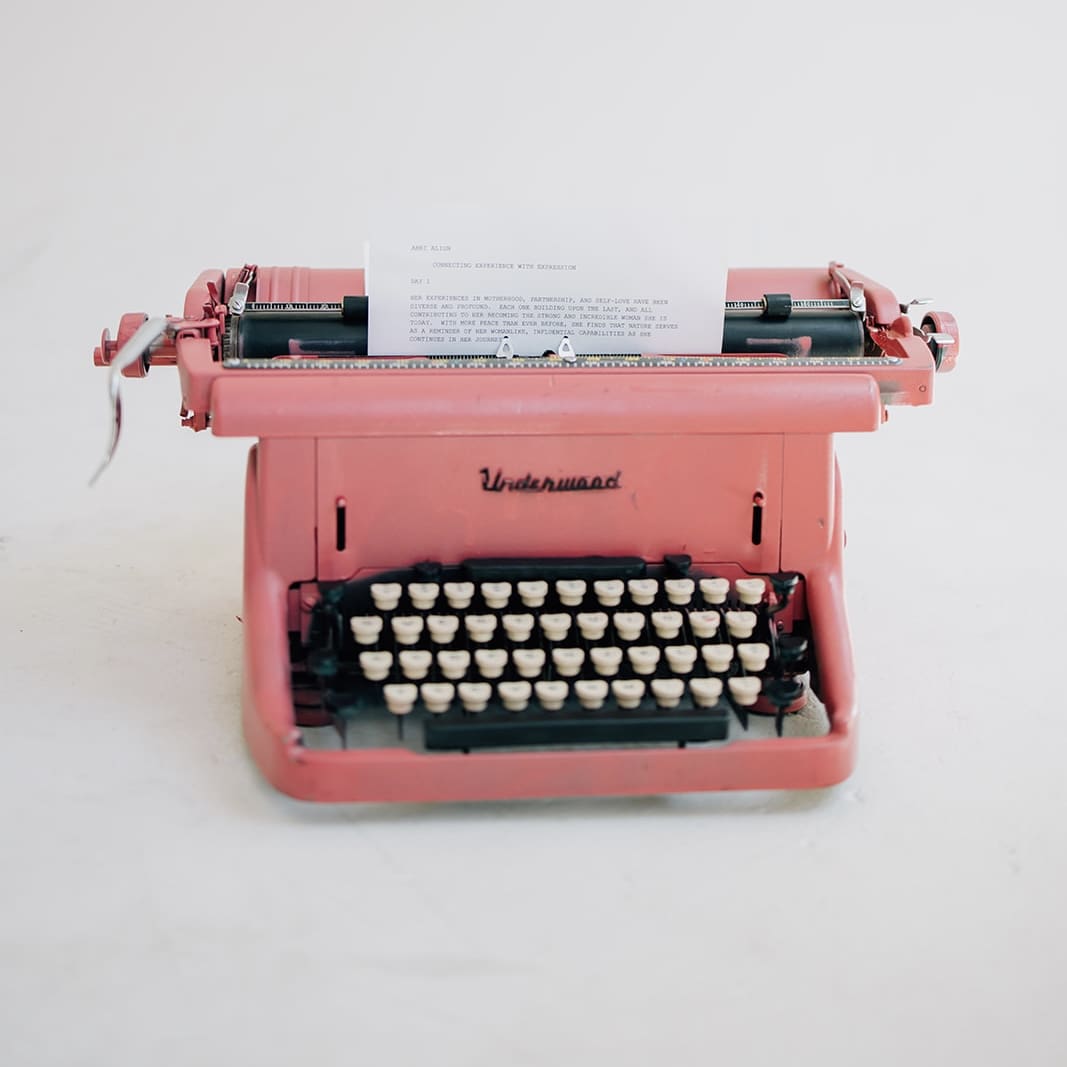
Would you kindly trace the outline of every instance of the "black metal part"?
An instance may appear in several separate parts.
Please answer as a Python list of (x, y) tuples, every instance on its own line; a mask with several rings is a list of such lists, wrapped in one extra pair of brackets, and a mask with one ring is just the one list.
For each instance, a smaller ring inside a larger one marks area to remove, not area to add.
[(626, 557), (589, 556), (566, 558), (496, 558), (464, 560), (463, 568), (472, 580), (478, 582), (578, 579), (594, 580), (639, 578), (645, 576), (647, 569), (646, 561), (640, 557)]
[(692, 563), (692, 557), (687, 554), (669, 554), (664, 556), (665, 573), (667, 577), (680, 579), (688, 576)]
[(737, 703), (729, 693), (724, 681), (724, 699), (726, 699), (737, 717), (742, 729), (747, 732), (749, 723), (749, 717), (747, 708)]
[(793, 314), (786, 319), (769, 318), (761, 315), (730, 315), (725, 318), (722, 350), (724, 354), (772, 354), (808, 358), (828, 358), (859, 357), (864, 354), (865, 330), (860, 317), (848, 312)]
[(806, 637), (794, 634), (780, 634), (777, 639), (777, 648), (778, 658), (785, 673), (790, 674), (801, 673), (804, 669), (809, 644)]
[(364, 296), (346, 296), (342, 298), (341, 311), (342, 320), (347, 323), (360, 324), (366, 327), (368, 319), (368, 298)]
[(422, 582), (441, 583), (444, 569), (441, 563), (436, 561), (424, 561), (414, 565), (415, 580)]
[(347, 510), (345, 504), (338, 502), (336, 505), (335, 528), (335, 543), (337, 552), (344, 552), (346, 547), (347, 529), (346, 514)]
[(775, 595), (777, 603), (771, 610), (771, 614), (776, 614), (785, 609), (788, 605), (799, 583), (800, 575), (796, 572), (781, 572), (770, 575), (771, 588)]
[[(270, 359), (280, 357), (341, 358), (367, 356), (367, 298), (347, 297), (348, 312), (341, 310), (346, 304), (323, 310), (259, 310), (252, 308), (232, 318), (229, 329), (236, 332), (230, 343), (230, 353), (241, 359)], [(359, 313), (358, 301), (362, 301), (362, 314)]]
[(794, 678), (777, 678), (770, 681), (763, 689), (763, 697), (776, 708), (775, 724), (777, 736), (782, 735), (786, 709), (804, 695), (804, 683)]
[[(244, 359), (366, 357), (369, 301), (365, 296), (346, 296), (338, 305), (302, 305), (248, 306), (243, 314), (230, 318), (229, 356)], [(858, 357), (865, 354), (866, 332), (860, 317), (848, 311), (798, 312), (789, 294), (765, 294), (763, 310), (725, 316), (722, 354), (777, 355), (810, 358)], [(940, 362), (942, 352), (932, 344), (935, 361)]]
[(764, 294), (764, 307), (763, 318), (769, 320), (783, 320), (789, 318), (792, 311), (792, 299), (790, 294), (776, 294)]
[(330, 648), (312, 649), (307, 656), (307, 668), (309, 672), (319, 679), (329, 679), (335, 677), (340, 672), (340, 662), (337, 652)]
[[(387, 679), (377, 683), (365, 678), (358, 664), (359, 651), (349, 624), (354, 615), (428, 614), (444, 608), (415, 609), (405, 591), (395, 612), (376, 610), (370, 586), (376, 582), (512, 581), (534, 579), (581, 578), (590, 583), (586, 611), (596, 604), (591, 581), (600, 577), (653, 577), (663, 579), (693, 574), (688, 554), (667, 555), (660, 564), (637, 557), (521, 558), (471, 559), (459, 565), (428, 561), (354, 581), (322, 583), (308, 619), (306, 640), (291, 636), (295, 714), (301, 727), (334, 726), (344, 740), (349, 724), (366, 716), (377, 718), (387, 714), (381, 685), (404, 680), (395, 662)], [(610, 689), (601, 709), (583, 709), (572, 689), (560, 710), (547, 712), (535, 699), (520, 713), (505, 708), (495, 685), (485, 712), (466, 712), (457, 698), (443, 715), (418, 706), (410, 716), (429, 750), (458, 750), (539, 745), (684, 744), (725, 740), (732, 713), (747, 730), (751, 711), (735, 703), (729, 691), (728, 678), (745, 673), (736, 655), (728, 671), (716, 674), (724, 683), (724, 694), (713, 709), (697, 707), (687, 687), (676, 708), (664, 709), (648, 691), (637, 709), (621, 709)], [(814, 689), (816, 665), (806, 618), (792, 618), (792, 632), (779, 634), (775, 614), (798, 589), (802, 577), (790, 571), (766, 576), (774, 595), (754, 608), (758, 622), (749, 640), (767, 642), (773, 652), (762, 676), (764, 701), (775, 709), (778, 733), (788, 709), (803, 693), (806, 684), (795, 677), (810, 668)], [(414, 646), (399, 645), (387, 622), (374, 648), (397, 654), (405, 649), (475, 649), (461, 626), (453, 642), (436, 643), (425, 633)], [(623, 648), (645, 643), (660, 647), (687, 641), (688, 622), (682, 636), (667, 640), (648, 629), (635, 640), (608, 639)], [(528, 640), (503, 640), (508, 649), (544, 647), (547, 652), (551, 643), (536, 628)], [(495, 614), (498, 619), (510, 609), (491, 609), (476, 586), (468, 612)], [(638, 676), (624, 658), (619, 677), (675, 677), (662, 656), (654, 675)], [(550, 583), (542, 610), (572, 612), (583, 609), (564, 605)], [(662, 588), (654, 605), (637, 609), (624, 593), (622, 610), (652, 611), (668, 607)], [(518, 681), (517, 666), (510, 661), (499, 681)], [(690, 607), (699, 610), (710, 609), (698, 587)], [(713, 609), (721, 613), (741, 606), (733, 595), (726, 604)], [(597, 677), (587, 658), (579, 677)], [(432, 667), (427, 681), (443, 681), (439, 667)], [(693, 677), (706, 676), (699, 656)], [(567, 640), (585, 648), (589, 643), (576, 636)], [(729, 640), (720, 626), (718, 643)]]
[(645, 697), (640, 707), (631, 711), (620, 709), (609, 699), (604, 708), (592, 712), (581, 709), (576, 700), (568, 701), (560, 711), (535, 710), (516, 713), (491, 705), (483, 713), (469, 714), (454, 709), (442, 715), (428, 715), (424, 722), (424, 742), (430, 750), (467, 749), (512, 746), (632, 743), (701, 742), (724, 740), (728, 735), (729, 707), (722, 702), (710, 709), (691, 707), (666, 710), (657, 708), (654, 700)]

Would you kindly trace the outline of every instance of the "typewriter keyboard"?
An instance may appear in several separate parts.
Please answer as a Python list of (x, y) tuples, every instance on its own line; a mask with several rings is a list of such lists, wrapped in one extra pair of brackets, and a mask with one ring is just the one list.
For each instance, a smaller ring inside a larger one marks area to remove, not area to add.
[(693, 572), (687, 557), (676, 556), (654, 566), (641, 559), (595, 557), (561, 560), (473, 560), (453, 568), (429, 563), (364, 580), (322, 586), (310, 607), (304, 639), (294, 638), (294, 690), (317, 693), (315, 706), (344, 737), (352, 724), (369, 716), (393, 719), (402, 737), (405, 722), (418, 721), (427, 750), (464, 750), (508, 746), (575, 746), (629, 743), (695, 743), (725, 740), (731, 718), (747, 729), (750, 712), (773, 715), (779, 735), (785, 717), (805, 704), (812, 655), (803, 622), (795, 610), (803, 580), (796, 573), (727, 577)]

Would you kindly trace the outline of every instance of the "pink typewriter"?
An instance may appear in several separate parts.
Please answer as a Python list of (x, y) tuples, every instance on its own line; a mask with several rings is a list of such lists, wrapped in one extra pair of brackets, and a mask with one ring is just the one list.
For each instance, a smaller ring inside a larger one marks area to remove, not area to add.
[(317, 801), (425, 801), (825, 787), (849, 775), (857, 753), (853, 666), (843, 593), (841, 495), (832, 434), (878, 429), (888, 404), (930, 404), (935, 371), (953, 368), (959, 339), (952, 316), (930, 311), (917, 327), (892, 292), (835, 262), (827, 269), (755, 269), (730, 272), (721, 354), (582, 356), (580, 338), (565, 339), (554, 352), (520, 355), (508, 344), (462, 357), (368, 357), (364, 271), (252, 267), (202, 273), (187, 293), (182, 317), (123, 316), (115, 341), (105, 332), (94, 361), (111, 369), (115, 451), (120, 423), (119, 376), (142, 376), (155, 364), (178, 366), (182, 425), (220, 435), (258, 438), (249, 455), (245, 508), (243, 724), (250, 751), (266, 778), (286, 794)]

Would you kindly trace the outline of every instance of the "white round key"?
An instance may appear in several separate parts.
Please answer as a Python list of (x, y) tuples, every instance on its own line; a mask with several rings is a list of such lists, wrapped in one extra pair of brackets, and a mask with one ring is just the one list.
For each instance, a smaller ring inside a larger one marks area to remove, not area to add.
[(618, 673), (623, 657), (622, 649), (615, 646), (598, 646), (590, 649), (589, 656), (596, 672), (601, 676), (610, 677)]
[(723, 644), (712, 644), (704, 645), (701, 650), (703, 660), (708, 669), (716, 673), (722, 673), (729, 670), (734, 654), (732, 645), (725, 643)]
[(470, 582), (449, 582), (444, 584), (444, 593), (450, 608), (454, 610), (464, 610), (469, 607), (474, 594), (474, 585)]
[(655, 646), (631, 646), (627, 651), (627, 655), (634, 672), (643, 675), (649, 675), (654, 673), (659, 662), (660, 656), (660, 649)]
[(524, 581), (517, 584), (518, 593), (523, 605), (529, 608), (539, 608), (543, 606), (548, 590), (548, 581), (539, 580), (537, 581)]
[(695, 582), (691, 579), (669, 579), (664, 581), (664, 588), (670, 603), (677, 606), (684, 606), (690, 603), (695, 589)]
[(492, 694), (492, 689), (488, 682), (461, 682), (456, 689), (465, 711), (473, 713), (485, 711)]
[(602, 707), (608, 693), (608, 682), (598, 679), (584, 679), (574, 682), (574, 691), (583, 709), (588, 710), (596, 710)]
[(647, 606), (653, 603), (658, 591), (658, 580), (646, 578), (644, 579), (629, 579), (627, 585), (631, 597), (635, 604), (642, 606)]
[(755, 612), (747, 611), (729, 611), (724, 614), (727, 628), (731, 637), (738, 640), (743, 640), (751, 637), (757, 621), (757, 616)]
[(730, 589), (730, 582), (724, 578), (702, 578), (699, 582), (701, 593), (707, 603), (714, 605), (720, 605), (725, 603)]
[(433, 642), (439, 644), (446, 644), (451, 642), (457, 634), (459, 625), (459, 617), (452, 615), (428, 615), (426, 619), (426, 627)]
[(721, 617), (717, 611), (705, 610), (689, 611), (689, 619), (694, 635), (701, 639), (707, 639), (715, 636), (720, 625)]
[(359, 663), (364, 676), (370, 681), (382, 681), (387, 678), (393, 662), (392, 652), (384, 651), (366, 651), (359, 654)]
[(581, 648), (565, 647), (557, 647), (552, 650), (552, 659), (553, 665), (558, 674), (565, 678), (575, 677), (579, 672), (585, 659), (585, 653)]
[(522, 678), (535, 678), (540, 675), (544, 667), (546, 659), (545, 650), (538, 648), (532, 649), (514, 649), (511, 655), (517, 671)]
[(600, 640), (604, 636), (609, 620), (607, 614), (602, 612), (594, 612), (592, 613), (579, 613), (576, 617), (577, 624), (583, 638), (590, 641)]
[(508, 663), (508, 655), (506, 649), (489, 648), (491, 649), (477, 649), (474, 654), (475, 663), (483, 678), (490, 679), (499, 678)]
[(620, 708), (631, 710), (638, 707), (645, 694), (645, 683), (639, 679), (616, 679), (611, 683), (612, 692)]
[(737, 651), (742, 667), (747, 671), (758, 673), (765, 669), (770, 653), (770, 647), (765, 643), (759, 642), (757, 643), (742, 643), (737, 646)]
[(683, 614), (678, 611), (659, 611), (651, 613), (651, 621), (657, 635), (664, 640), (672, 640), (678, 636), (683, 622)]
[(568, 686), (566, 682), (558, 680), (542, 680), (534, 683), (534, 690), (538, 701), (543, 709), (547, 711), (557, 711), (561, 709), (567, 697), (568, 691)]
[(408, 645), (417, 643), (423, 631), (424, 621), (421, 616), (394, 616), (391, 621), (392, 631), (398, 643)]
[(664, 650), (665, 657), (671, 671), (677, 674), (687, 674), (691, 672), (695, 664), (697, 656), (697, 649), (691, 645), (669, 645)]
[(402, 672), (406, 678), (412, 681), (419, 681), (425, 678), (433, 661), (433, 654), (428, 650), (404, 650), (399, 652), (398, 659)]
[(580, 605), (586, 594), (588, 584), (583, 580), (561, 580), (556, 581), (555, 585), (557, 595), (564, 606), (574, 607)]
[(483, 582), (480, 587), (482, 596), (488, 607), (495, 610), (506, 607), (512, 592), (512, 584), (507, 582)]
[(353, 616), (350, 620), (351, 631), (357, 643), (363, 645), (372, 645), (378, 642), (383, 626), (383, 619), (379, 616)]
[(480, 643), (485, 643), (491, 639), (496, 629), (497, 620), (495, 615), (487, 614), (471, 614), (464, 617), (466, 630), (471, 640)]
[(371, 597), (378, 611), (391, 611), (396, 609), (402, 592), (402, 586), (398, 583), (371, 583)]
[(498, 694), (506, 709), (515, 712), (524, 710), (528, 705), (532, 691), (531, 682), (525, 681), (511, 681), (499, 683), (497, 687)]
[(644, 633), (646, 617), (643, 613), (635, 612), (616, 612), (613, 617), (614, 626), (620, 638), (629, 641), (636, 640)]
[(604, 607), (613, 607), (618, 606), (625, 591), (623, 580), (613, 579), (611, 580), (600, 580), (594, 582), (594, 591), (600, 605)]
[(730, 677), (727, 682), (731, 697), (739, 706), (748, 707), (756, 704), (761, 687), (761, 680), (757, 677), (748, 676), (744, 677)]
[(407, 715), (413, 710), (415, 702), (418, 696), (418, 690), (415, 685), (408, 683), (385, 684), (382, 691), (387, 710), (394, 715)]
[(565, 639), (571, 626), (571, 615), (564, 613), (546, 613), (539, 616), (539, 623), (546, 637), (552, 641), (561, 641)]
[(697, 706), (706, 708), (713, 707), (720, 699), (723, 687), (722, 680), (717, 678), (692, 678), (689, 683), (694, 702)]
[(438, 665), (445, 678), (454, 681), (462, 679), (469, 668), (471, 660), (470, 652), (466, 650), (442, 650), (437, 653), (437, 659)]
[(408, 595), (414, 607), (418, 610), (430, 610), (436, 601), (440, 591), (440, 586), (436, 583), (409, 583), (408, 588)]
[(765, 590), (765, 584), (763, 578), (748, 578), (746, 579), (736, 579), (735, 584), (735, 589), (741, 604), (748, 606), (756, 606), (762, 601)]
[(436, 714), (441, 714), (448, 711), (455, 695), (455, 687), (450, 682), (424, 682), (420, 688), (420, 695), (429, 712)]
[(667, 709), (676, 707), (684, 694), (685, 688), (685, 682), (679, 678), (654, 678), (649, 685), (658, 706)]
[(505, 614), (501, 620), (505, 631), (509, 639), (517, 643), (521, 643), (529, 640), (536, 619), (530, 613), (525, 614)]

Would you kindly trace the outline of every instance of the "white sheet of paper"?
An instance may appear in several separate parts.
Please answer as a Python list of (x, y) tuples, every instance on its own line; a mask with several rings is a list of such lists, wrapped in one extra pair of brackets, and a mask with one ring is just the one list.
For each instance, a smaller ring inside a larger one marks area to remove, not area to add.
[(529, 356), (557, 350), (565, 334), (579, 357), (586, 354), (635, 353), (703, 354), (721, 351), (726, 275), (725, 257), (716, 257), (705, 239), (678, 226), (637, 232), (633, 226), (596, 231), (586, 225), (565, 237), (532, 233), (530, 227), (509, 228), (506, 222), (465, 219), (462, 225), (399, 227), (373, 235), (368, 248), (369, 356), (494, 354), (506, 335), (516, 356)]

